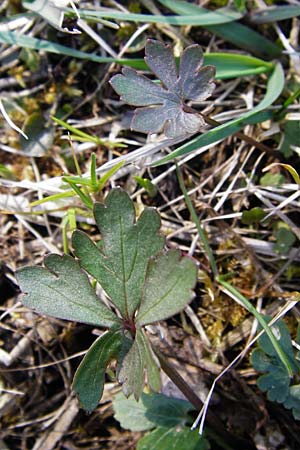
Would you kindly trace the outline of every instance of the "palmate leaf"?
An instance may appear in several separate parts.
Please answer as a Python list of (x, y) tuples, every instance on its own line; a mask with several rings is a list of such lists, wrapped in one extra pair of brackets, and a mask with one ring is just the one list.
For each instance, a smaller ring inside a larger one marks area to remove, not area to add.
[(294, 385), (290, 387), (289, 394), (287, 398), (284, 402), (284, 406), (288, 409), (292, 409), (292, 411), (293, 415), (296, 420), (300, 420), (300, 385), (298, 384), (299, 385)]
[[(291, 378), (285, 366), (279, 357), (270, 340), (266, 334), (263, 334), (258, 341), (258, 347), (251, 353), (251, 363), (256, 370), (265, 373), (257, 378), (257, 385), (262, 391), (267, 393), (268, 400), (289, 404), (288, 400), (290, 395), (290, 388)], [(294, 375), (295, 374), (299, 373), (299, 364), (295, 358), (290, 334), (288, 329), (283, 320), (279, 320), (276, 324), (272, 326), (272, 330), (290, 363)], [(270, 321), (270, 317), (266, 315), (266, 320)], [(291, 406), (286, 406), (292, 408), (294, 403), (291, 402)]]
[(34, 309), (40, 313), (45, 314), (59, 318), (81, 322), (101, 326), (110, 327), (119, 322), (117, 316), (104, 305), (97, 297), (94, 290), (91, 286), (86, 275), (80, 268), (78, 262), (68, 255), (61, 256), (56, 254), (51, 254), (45, 258), (44, 262), (45, 268), (41, 267), (25, 267), (18, 270), (16, 276), (22, 291), (27, 294), (24, 298), (23, 302), (27, 306)]
[(123, 428), (132, 431), (147, 431), (152, 429), (157, 426), (161, 426), (169, 428), (187, 424), (188, 419), (188, 413), (195, 408), (188, 401), (167, 396), (163, 394), (155, 393), (147, 394), (143, 392), (139, 401), (137, 401), (133, 398), (126, 398), (123, 393), (118, 393), (113, 400), (114, 416), (116, 420), (118, 420)]
[(186, 306), (191, 299), (193, 294), (192, 290), (196, 282), (197, 276), (197, 269), (194, 263), (191, 259), (187, 258), (180, 259), (180, 253), (176, 250), (170, 250), (167, 254), (158, 256), (156, 259), (150, 261), (147, 272), (141, 304), (136, 319), (136, 323), (140, 326), (148, 324), (156, 321), (165, 319), (177, 313)]
[[(142, 328), (144, 325), (164, 319), (180, 311), (192, 298), (197, 276), (196, 266), (190, 258), (180, 258), (180, 253), (174, 249), (163, 254), (164, 238), (159, 234), (160, 218), (154, 208), (146, 208), (136, 222), (134, 206), (128, 194), (118, 188), (109, 193), (104, 204), (95, 203), (94, 214), (102, 239), (97, 245), (83, 232), (75, 231), (73, 235), (74, 250), (79, 262), (67, 255), (61, 256), (53, 254), (45, 258), (45, 267), (26, 267), (19, 270), (17, 276), (22, 291), (26, 294), (24, 301), (25, 305), (55, 317), (109, 327), (109, 331), (97, 339), (85, 356), (76, 373), (73, 386), (83, 407), (90, 412), (96, 407), (102, 395), (105, 371), (111, 360), (117, 360), (117, 378), (123, 386), (123, 393), (127, 396), (133, 394), (136, 399), (140, 398), (146, 380), (151, 390), (158, 391), (160, 387), (159, 363)], [(118, 311), (115, 313), (99, 301), (82, 268), (94, 277), (101, 285)]]
[(142, 291), (149, 257), (156, 255), (163, 248), (164, 238), (158, 233), (160, 226), (160, 218), (157, 212), (151, 208), (145, 209), (136, 224), (133, 203), (128, 195), (120, 189), (113, 189), (107, 197), (105, 204), (96, 203), (94, 210), (95, 218), (101, 234), (103, 244), (101, 251), (84, 232), (75, 231), (73, 235), (73, 243), (76, 255), (80, 260), (81, 266), (97, 280), (124, 317), (128, 319), (132, 317), (141, 300)]
[(145, 51), (146, 55), (145, 62), (163, 85), (157, 84), (130, 68), (124, 68), (121, 74), (115, 75), (110, 81), (111, 85), (126, 103), (144, 108), (136, 109), (131, 124), (131, 129), (145, 133), (155, 133), (163, 131), (168, 138), (175, 138), (196, 133), (205, 123), (201, 116), (188, 110), (185, 103), (187, 100), (202, 101), (211, 95), (215, 87), (213, 80), (215, 76), (215, 66), (202, 66), (203, 60), (203, 54), (200, 45), (191, 45), (184, 50), (181, 59), (178, 73), (171, 47), (158, 41), (149, 39), (146, 44)]
[(190, 427), (175, 427), (169, 428), (160, 426), (153, 431), (145, 435), (138, 443), (137, 450), (208, 450), (211, 448), (208, 441), (203, 436), (199, 435), (198, 430), (191, 431)]

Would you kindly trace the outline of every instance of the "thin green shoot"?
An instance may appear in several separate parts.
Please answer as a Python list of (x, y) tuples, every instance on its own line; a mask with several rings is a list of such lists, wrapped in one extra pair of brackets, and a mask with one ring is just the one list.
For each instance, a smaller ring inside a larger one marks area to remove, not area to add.
[(284, 117), (287, 109), (300, 95), (300, 88), (299, 88), (285, 100), (281, 108), (276, 112), (274, 116), (274, 120), (282, 120)]
[(69, 230), (71, 233), (77, 228), (76, 217), (76, 208), (71, 207), (73, 208), (69, 208), (66, 214), (63, 218), (61, 222), (62, 233), (63, 249), (63, 250), (65, 254), (69, 254), (68, 233)]
[(177, 176), (181, 190), (184, 196), (186, 204), (193, 220), (196, 226), (199, 236), (201, 240), (210, 264), (214, 277), (218, 277), (218, 270), (216, 262), (212, 251), (204, 231), (202, 228), (196, 212), (191, 201), (185, 186), (184, 181), (179, 167), (176, 163), (176, 168)]
[(72, 126), (66, 122), (54, 116), (52, 116), (53, 121), (57, 123), (59, 125), (63, 127), (72, 133), (72, 135), (70, 136), (72, 140), (74, 140), (82, 142), (89, 142), (94, 143), (98, 145), (104, 145), (110, 147), (117, 147), (121, 148), (128, 147), (124, 144), (120, 143), (116, 143), (105, 140), (102, 139), (97, 136), (93, 136), (78, 129)]
[(281, 346), (274, 335), (271, 328), (268, 324), (264, 318), (256, 309), (247, 298), (242, 295), (237, 289), (224, 279), (226, 277), (220, 276), (217, 279), (218, 283), (221, 284), (230, 295), (233, 298), (239, 303), (241, 303), (248, 311), (252, 313), (262, 327), (269, 338), (280, 359), (286, 368), (288, 373), (290, 377), (293, 377), (293, 369)]
[(96, 157), (95, 153), (92, 153), (91, 158), (91, 164), (90, 173), (91, 179), (90, 177), (91, 184), (91, 188), (93, 192), (97, 192), (98, 188), (98, 183), (96, 169)]
[(79, 197), (84, 204), (88, 209), (93, 210), (93, 201), (88, 192), (89, 191), (85, 192), (78, 187), (76, 183), (75, 183), (70, 180), (66, 180), (64, 176), (62, 179), (67, 182), (74, 191)]

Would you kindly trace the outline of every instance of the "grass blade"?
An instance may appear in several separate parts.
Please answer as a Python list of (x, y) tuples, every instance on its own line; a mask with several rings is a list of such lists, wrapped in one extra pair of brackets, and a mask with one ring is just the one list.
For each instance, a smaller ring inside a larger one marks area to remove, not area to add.
[(250, 14), (251, 22), (258, 24), (271, 23), (278, 21), (289, 19), (300, 15), (300, 6), (294, 5), (277, 5), (279, 6), (274, 6), (256, 11)]
[(178, 15), (174, 16), (170, 15), (165, 16), (161, 15), (127, 13), (109, 9), (98, 10), (96, 11), (80, 9), (80, 16), (85, 19), (94, 18), (107, 18), (133, 22), (154, 23), (159, 23), (175, 25), (200, 25), (204, 26), (227, 23), (240, 19), (244, 15), (241, 13), (228, 8), (221, 8), (215, 11), (211, 11), (204, 9), (199, 10), (197, 15), (191, 13), (188, 15)]
[[(101, 57), (95, 54), (81, 51), (53, 42), (15, 33), (15, 32), (4, 31), (0, 33), (0, 42), (21, 47), (69, 56), (75, 58), (89, 60), (98, 63), (117, 63), (146, 71), (147, 67), (143, 59), (118, 59), (110, 57)], [(204, 55), (204, 65), (216, 65), (216, 78), (223, 79), (256, 74), (265, 73), (273, 69), (273, 64), (254, 57), (243, 55), (238, 55), (230, 53), (211, 53)], [(66, 127), (64, 122), (59, 124)], [(54, 119), (58, 123), (58, 119)], [(78, 130), (75, 132), (78, 134)]]
[[(275, 58), (280, 56), (281, 52), (280, 48), (270, 40), (249, 28), (237, 22), (235, 22), (228, 24), (224, 24), (205, 26), (207, 30), (232, 43), (239, 47), (247, 50), (254, 54), (267, 59)], [(173, 12), (184, 15), (191, 14), (198, 14), (205, 9), (193, 4), (179, 0), (158, 0), (161, 4), (169, 8)]]
[(253, 314), (269, 338), (277, 354), (281, 361), (284, 365), (290, 377), (294, 376), (293, 375), (293, 369), (280, 344), (277, 340), (267, 322), (264, 318), (256, 309), (247, 298), (246, 298), (233, 286), (229, 283), (225, 281), (223, 277), (219, 277), (218, 281), (225, 289), (230, 296), (235, 299), (245, 307), (249, 312)]
[[(216, 79), (222, 79), (233, 78), (243, 76), (255, 75), (272, 71), (274, 68), (274, 64), (255, 57), (230, 53), (208, 53), (204, 55), (204, 65), (214, 65), (216, 68)], [(147, 70), (148, 68), (144, 60), (142, 59), (123, 59), (118, 61), (120, 64), (131, 67), (138, 70)]]

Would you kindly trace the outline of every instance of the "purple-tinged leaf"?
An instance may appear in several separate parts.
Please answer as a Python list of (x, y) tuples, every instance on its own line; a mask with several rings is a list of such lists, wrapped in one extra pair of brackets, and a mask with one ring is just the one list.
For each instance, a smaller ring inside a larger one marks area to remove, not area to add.
[(178, 83), (179, 90), (182, 96), (186, 99), (196, 101), (202, 101), (211, 95), (216, 85), (211, 81), (215, 78), (215, 67), (209, 65), (202, 67), (203, 59), (203, 53), (201, 47), (198, 45), (193, 45), (186, 48), (183, 53), (181, 59)]
[(216, 69), (212, 66), (201, 67), (203, 62), (203, 54), (200, 46), (194, 45), (186, 48), (183, 53), (179, 71), (179, 76), (171, 47), (155, 40), (148, 40), (145, 49), (146, 56), (145, 61), (149, 67), (162, 83), (162, 85), (157, 84), (132, 69), (124, 68), (121, 74), (115, 75), (110, 81), (112, 86), (120, 96), (122, 100), (131, 105), (145, 107), (136, 109), (131, 122), (131, 128), (136, 131), (147, 133), (153, 133), (164, 132), (166, 137), (175, 138), (193, 134), (200, 130), (205, 123), (201, 115), (188, 109), (185, 101), (203, 101), (212, 93), (215, 87), (213, 81)]
[(177, 69), (171, 46), (158, 41), (149, 39), (147, 42), (145, 49), (145, 61), (148, 66), (156, 76), (159, 80), (160, 79), (164, 86), (171, 91), (173, 90), (177, 81)]
[(134, 106), (144, 106), (156, 104), (163, 104), (166, 99), (171, 101), (178, 102), (178, 98), (170, 93), (169, 93), (159, 85), (150, 80), (144, 76), (137, 73), (134, 69), (128, 68), (123, 68), (122, 73), (115, 76), (110, 80), (111, 85), (120, 96), (123, 101)]

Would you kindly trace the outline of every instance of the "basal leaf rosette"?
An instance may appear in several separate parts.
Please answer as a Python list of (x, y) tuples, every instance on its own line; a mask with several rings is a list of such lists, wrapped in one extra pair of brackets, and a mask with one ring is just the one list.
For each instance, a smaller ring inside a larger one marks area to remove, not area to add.
[[(164, 239), (160, 232), (160, 216), (154, 208), (146, 208), (137, 220), (132, 200), (125, 191), (117, 188), (109, 193), (104, 204), (96, 203), (94, 209), (95, 220), (101, 234), (101, 242), (96, 244), (83, 231), (75, 231), (73, 235), (73, 243), (76, 260), (70, 256), (51, 254), (45, 258), (44, 267), (24, 267), (18, 271), (17, 276), (21, 289), (25, 293), (24, 304), (43, 314), (110, 328), (98, 338), (87, 352), (75, 374), (73, 387), (82, 405), (87, 411), (91, 411), (98, 405), (103, 393), (106, 368), (116, 360), (116, 378), (122, 385), (123, 391), (126, 396), (133, 394), (137, 400), (143, 391), (146, 379), (149, 386), (153, 391), (158, 391), (160, 387), (159, 364), (143, 326), (165, 319), (179, 312), (193, 298), (193, 291), (197, 278), (197, 270), (194, 261), (186, 256), (182, 258), (178, 250), (164, 251)], [(109, 298), (107, 307), (97, 296), (89, 281), (87, 274), (99, 283)]]
[(122, 73), (113, 76), (110, 82), (115, 91), (119, 94), (122, 100), (131, 105), (141, 107), (136, 109), (131, 124), (131, 129), (137, 131), (145, 133), (154, 133), (163, 132), (165, 136), (173, 139), (197, 133), (205, 124), (203, 117), (187, 106), (186, 101), (202, 102), (211, 95), (214, 89), (215, 67), (208, 65), (202, 67), (203, 61), (203, 53), (201, 47), (197, 44), (187, 47), (182, 54), (178, 71), (171, 46), (156, 40), (148, 39), (145, 48), (145, 62), (151, 70), (162, 83), (158, 84), (131, 68), (123, 68)]

